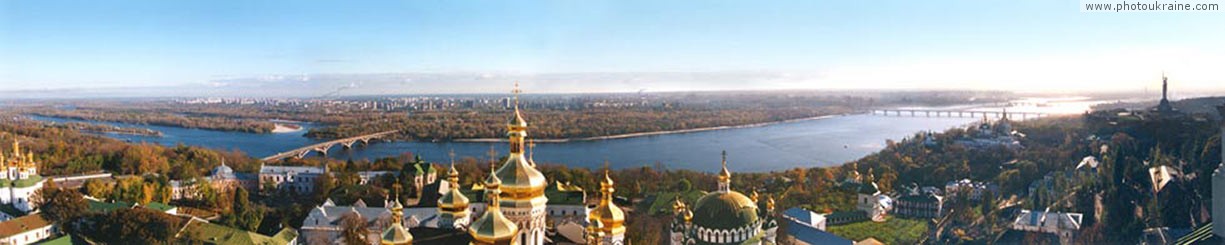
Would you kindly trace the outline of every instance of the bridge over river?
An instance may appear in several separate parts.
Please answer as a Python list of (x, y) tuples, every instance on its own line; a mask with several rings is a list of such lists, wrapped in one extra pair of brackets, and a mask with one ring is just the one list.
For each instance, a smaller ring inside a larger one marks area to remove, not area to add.
[(288, 158), (295, 158), (300, 159), (312, 152), (317, 152), (321, 155), (327, 155), (327, 150), (336, 145), (341, 145), (346, 149), (352, 148), (355, 144), (360, 143), (367, 146), (371, 140), (379, 138), (399, 132), (399, 130), (390, 130), (381, 132), (346, 138), (333, 140), (306, 146), (291, 150), (279, 153), (263, 158), (262, 161), (270, 161)]
[(908, 117), (950, 117), (973, 118), (981, 117), (994, 118), (1000, 118), (1006, 115), (1009, 119), (1019, 119), (1023, 120), (1048, 116), (1046, 113), (1028, 112), (1012, 112), (1004, 111), (1000, 112), (986, 111), (962, 110), (944, 110), (922, 109), (878, 109), (871, 112), (872, 115)]

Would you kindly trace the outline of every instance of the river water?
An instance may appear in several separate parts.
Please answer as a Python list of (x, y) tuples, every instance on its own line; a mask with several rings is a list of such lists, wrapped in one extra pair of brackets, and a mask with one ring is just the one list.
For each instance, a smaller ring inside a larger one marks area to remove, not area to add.
[[(978, 120), (971, 118), (894, 117), (871, 115), (848, 115), (828, 118), (774, 124), (757, 127), (740, 128), (606, 140), (540, 144), (535, 147), (534, 159), (539, 163), (554, 163), (580, 167), (599, 167), (606, 159), (614, 169), (659, 164), (668, 168), (713, 171), (719, 169), (720, 151), (727, 150), (730, 170), (755, 172), (787, 169), (797, 167), (830, 166), (854, 160), (882, 149), (888, 139), (899, 140), (919, 132), (931, 130), (939, 131)], [(306, 130), (316, 125), (303, 124), (304, 130), (286, 133), (260, 134), (120, 123), (90, 122), (125, 127), (146, 128), (163, 132), (163, 137), (114, 134), (104, 136), (132, 142), (147, 142), (170, 146), (181, 144), (228, 150), (240, 150), (254, 157), (261, 157), (324, 141), (303, 137)], [(484, 159), (491, 146), (502, 155), (507, 151), (506, 143), (432, 142), (377, 142), (367, 146), (346, 150), (338, 146), (332, 148), (327, 156), (339, 159), (371, 159), (413, 152), (432, 162), (447, 162), (449, 158), (447, 153), (453, 149), (459, 157), (469, 156)], [(57, 122), (82, 121), (71, 119), (30, 116), (37, 120)]]

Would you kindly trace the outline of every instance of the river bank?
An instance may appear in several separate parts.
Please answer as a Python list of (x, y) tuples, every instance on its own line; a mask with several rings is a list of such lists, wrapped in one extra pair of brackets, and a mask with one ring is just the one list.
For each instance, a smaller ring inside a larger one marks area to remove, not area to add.
[[(827, 115), (778, 121), (749, 124), (699, 128), (676, 130), (646, 132), (601, 136), (577, 138), (557, 139), (531, 139), (535, 143), (561, 143), (585, 141), (592, 141), (629, 138), (660, 135), (689, 133), (706, 131), (730, 129), (760, 127), (783, 123), (789, 123), (830, 118), (857, 114), (836, 114), (834, 115)], [(471, 139), (454, 139), (450, 142), (469, 143), (491, 143), (508, 142), (507, 138), (473, 138)]]
[(272, 133), (289, 133), (298, 132), (303, 130), (303, 127), (300, 126), (295, 124), (291, 124), (275, 123), (274, 128), (271, 132)]

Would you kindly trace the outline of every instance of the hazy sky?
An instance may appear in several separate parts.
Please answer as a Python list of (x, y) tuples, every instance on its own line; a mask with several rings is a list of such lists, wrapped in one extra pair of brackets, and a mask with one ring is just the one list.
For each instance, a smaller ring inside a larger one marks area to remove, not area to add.
[[(165, 86), (203, 84), (222, 79), (276, 75), (339, 73), (603, 73), (764, 71), (775, 73), (767, 88), (937, 88), (1052, 90), (1153, 90), (1163, 69), (1183, 89), (1225, 89), (1222, 73), (1225, 60), (1225, 12), (1085, 13), (1077, 1), (1026, 0), (906, 1), (472, 1), (441, 0), (398, 1), (112, 1), (0, 0), (0, 90)], [(749, 82), (743, 88), (762, 88), (762, 83)]]

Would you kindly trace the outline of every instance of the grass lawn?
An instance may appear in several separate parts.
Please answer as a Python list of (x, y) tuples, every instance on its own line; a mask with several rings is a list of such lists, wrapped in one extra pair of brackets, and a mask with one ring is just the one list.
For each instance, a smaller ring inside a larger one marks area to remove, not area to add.
[(857, 241), (872, 237), (879, 241), (888, 244), (915, 244), (928, 231), (928, 222), (924, 220), (910, 219), (905, 219), (893, 217), (889, 217), (886, 222), (878, 223), (870, 221), (866, 221), (835, 226), (829, 226), (827, 230), (831, 233), (841, 237)]

